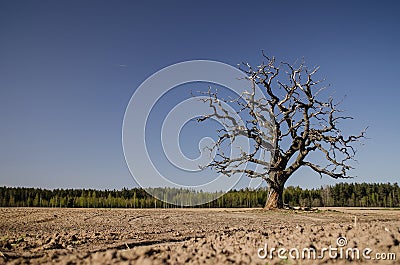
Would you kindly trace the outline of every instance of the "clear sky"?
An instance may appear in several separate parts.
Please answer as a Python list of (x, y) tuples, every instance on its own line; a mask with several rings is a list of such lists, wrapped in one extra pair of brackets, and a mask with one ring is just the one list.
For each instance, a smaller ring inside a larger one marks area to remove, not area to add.
[[(255, 65), (261, 61), (261, 50), (280, 59), (292, 62), (303, 57), (309, 66), (321, 65), (320, 71), (331, 85), (331, 93), (340, 98), (347, 95), (342, 107), (356, 119), (349, 130), (357, 132), (368, 126), (368, 139), (359, 150), (357, 169), (353, 171), (357, 181), (376, 182), (399, 182), (398, 155), (400, 148), (399, 102), (400, 98), (399, 68), (400, 56), (399, 46), (400, 40), (400, 3), (396, 1), (262, 1), (250, 3), (245, 1), (84, 1), (13, 1), (0, 1), (0, 185), (52, 188), (91, 188), (110, 189), (135, 186), (124, 159), (121, 141), (122, 123), (125, 109), (136, 88), (153, 73), (169, 65), (187, 60), (204, 59), (220, 61), (232, 65), (247, 61)], [(306, 187), (318, 187), (325, 184), (333, 184), (337, 181), (326, 177), (322, 179), (308, 170), (300, 170), (287, 184)]]

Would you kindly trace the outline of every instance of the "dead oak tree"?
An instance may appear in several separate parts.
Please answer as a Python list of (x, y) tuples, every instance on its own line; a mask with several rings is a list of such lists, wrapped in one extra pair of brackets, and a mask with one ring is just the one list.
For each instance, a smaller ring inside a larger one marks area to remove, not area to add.
[[(301, 167), (309, 167), (320, 175), (326, 175), (336, 179), (341, 178), (350, 178), (348, 171), (352, 169), (351, 162), (354, 158), (356, 151), (353, 145), (364, 137), (365, 130), (358, 135), (344, 136), (338, 125), (340, 120), (354, 119), (348, 116), (343, 116), (331, 97), (325, 99), (320, 99), (322, 92), (326, 87), (322, 86), (322, 80), (314, 80), (319, 67), (308, 69), (303, 62), (296, 66), (284, 62), (278, 63), (274, 57), (270, 58), (263, 53), (265, 61), (259, 66), (254, 68), (244, 62), (240, 69), (245, 72), (252, 86), (236, 99), (224, 99), (219, 96), (218, 92), (209, 90), (203, 101), (209, 105), (212, 112), (199, 118), (199, 122), (212, 118), (220, 121), (225, 127), (219, 131), (219, 137), (214, 145), (209, 149), (216, 154), (211, 162), (205, 167), (210, 167), (220, 173), (230, 176), (237, 174), (245, 174), (251, 178), (263, 178), (269, 186), (269, 194), (265, 205), (265, 209), (283, 208), (283, 191), (286, 181)], [(236, 141), (240, 137), (245, 137), (251, 144), (252, 148), (248, 150), (241, 150), (239, 155), (234, 156), (225, 154), (223, 143)], [(238, 107), (236, 113), (229, 111), (223, 103), (231, 104), (235, 103)], [(245, 113), (248, 117), (241, 124), (237, 119), (237, 115)], [(320, 152), (319, 156), (312, 155), (319, 162), (313, 162), (309, 154)], [(257, 95), (256, 86), (262, 89), (262, 96)], [(266, 151), (270, 154), (268, 159), (264, 159)]]

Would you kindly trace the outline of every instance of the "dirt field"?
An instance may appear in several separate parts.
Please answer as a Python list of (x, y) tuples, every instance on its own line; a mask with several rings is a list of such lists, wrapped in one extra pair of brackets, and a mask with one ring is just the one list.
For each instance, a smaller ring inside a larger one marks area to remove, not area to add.
[[(366, 209), (322, 209), (316, 212), (305, 212), (283, 211), (264, 212), (259, 209), (173, 209), (60, 209), (38, 208), (0, 208), (0, 264), (35, 264), (50, 263), (73, 264), (187, 264), (337, 264), (400, 264), (400, 210)], [(396, 254), (396, 260), (376, 260), (380, 258), (393, 259)], [(331, 246), (331, 252), (322, 250)], [(359, 250), (360, 259), (356, 258)], [(338, 237), (344, 237), (338, 242)], [(315, 260), (312, 253), (316, 253)]]

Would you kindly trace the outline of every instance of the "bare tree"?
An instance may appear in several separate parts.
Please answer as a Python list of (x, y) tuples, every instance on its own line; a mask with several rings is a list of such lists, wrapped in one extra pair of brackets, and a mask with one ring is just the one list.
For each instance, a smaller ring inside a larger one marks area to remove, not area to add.
[[(308, 167), (320, 175), (326, 175), (336, 179), (341, 178), (351, 178), (347, 172), (353, 168), (349, 162), (353, 160), (356, 153), (354, 144), (364, 137), (365, 130), (357, 135), (344, 136), (338, 125), (340, 120), (353, 119), (352, 117), (341, 115), (341, 111), (331, 97), (322, 99), (321, 93), (326, 87), (322, 86), (323, 79), (314, 80), (319, 67), (308, 69), (303, 61), (296, 66), (284, 62), (278, 63), (274, 57), (270, 58), (263, 53), (265, 62), (255, 68), (244, 62), (240, 69), (245, 72), (252, 86), (236, 99), (224, 99), (219, 96), (217, 91), (208, 91), (203, 101), (211, 107), (212, 112), (199, 118), (199, 122), (213, 118), (219, 120), (225, 127), (219, 131), (219, 137), (214, 146), (209, 148), (216, 153), (211, 163), (205, 166), (229, 176), (240, 173), (245, 174), (251, 178), (261, 178), (265, 180), (270, 188), (268, 197), (265, 205), (265, 209), (283, 208), (283, 192), (284, 186), (289, 177), (301, 167)], [(222, 145), (236, 141), (240, 137), (244, 137), (251, 142), (251, 150), (241, 150), (239, 155), (234, 156), (225, 154), (226, 150)], [(224, 103), (230, 104), (235, 103), (238, 107), (234, 114), (225, 107)], [(238, 114), (246, 116), (245, 122), (241, 123), (235, 118)], [(263, 96), (257, 96), (256, 86), (263, 88)], [(310, 153), (319, 153), (318, 157), (313, 154), (314, 159), (310, 159)], [(266, 160), (265, 152), (270, 154)]]

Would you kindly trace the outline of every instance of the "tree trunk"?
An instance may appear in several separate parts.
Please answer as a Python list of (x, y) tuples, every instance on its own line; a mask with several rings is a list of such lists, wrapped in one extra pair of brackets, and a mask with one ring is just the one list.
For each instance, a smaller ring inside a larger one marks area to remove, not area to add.
[(276, 185), (270, 185), (270, 189), (268, 195), (268, 196), (264, 209), (267, 210), (279, 209), (283, 209), (283, 199), (284, 181), (283, 183), (279, 183)]

